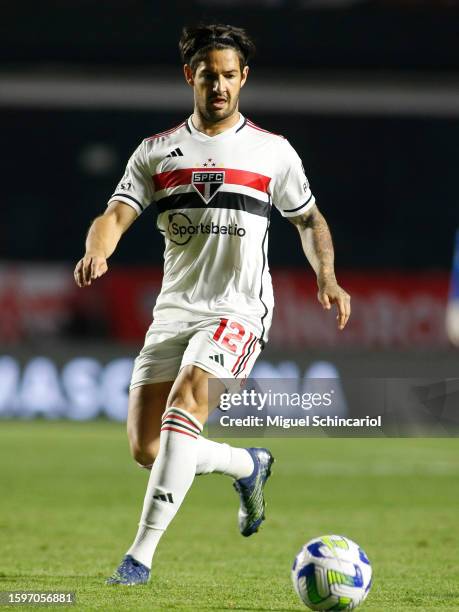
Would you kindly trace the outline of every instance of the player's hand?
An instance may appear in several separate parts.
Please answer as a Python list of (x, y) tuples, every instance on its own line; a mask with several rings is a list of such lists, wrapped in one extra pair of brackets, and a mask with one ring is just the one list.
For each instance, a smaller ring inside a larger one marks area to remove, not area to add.
[(86, 253), (83, 258), (78, 261), (74, 271), (74, 276), (76, 284), (80, 287), (85, 287), (91, 285), (92, 280), (96, 279), (103, 275), (108, 270), (107, 259), (103, 256), (94, 254)]
[(318, 295), (318, 299), (325, 310), (330, 310), (332, 304), (336, 304), (338, 312), (337, 317), (339, 330), (343, 330), (351, 314), (350, 295), (340, 287), (334, 279), (320, 280), (319, 278), (318, 283), (319, 288)]

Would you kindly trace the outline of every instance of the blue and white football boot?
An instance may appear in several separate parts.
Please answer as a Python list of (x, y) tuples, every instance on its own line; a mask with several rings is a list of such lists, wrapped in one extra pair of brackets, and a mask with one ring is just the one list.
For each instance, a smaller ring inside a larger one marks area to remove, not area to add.
[(112, 575), (106, 580), (106, 584), (119, 584), (129, 586), (141, 584), (145, 584), (148, 582), (150, 575), (150, 569), (135, 559), (130, 555), (125, 555), (121, 563)]
[(267, 480), (271, 473), (271, 467), (274, 461), (273, 457), (269, 450), (265, 448), (246, 448), (253, 460), (254, 464), (253, 473), (249, 476), (235, 481), (233, 485), (240, 497), (240, 506), (238, 514), (239, 528), (242, 535), (247, 537), (258, 531), (259, 527), (265, 518), (265, 503), (263, 491)]

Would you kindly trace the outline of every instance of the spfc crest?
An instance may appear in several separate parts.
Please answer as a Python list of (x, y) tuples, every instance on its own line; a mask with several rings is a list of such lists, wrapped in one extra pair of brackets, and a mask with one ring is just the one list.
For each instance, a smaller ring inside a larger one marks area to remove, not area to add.
[(192, 176), (192, 185), (199, 194), (207, 205), (220, 188), (225, 182), (225, 171), (193, 171)]

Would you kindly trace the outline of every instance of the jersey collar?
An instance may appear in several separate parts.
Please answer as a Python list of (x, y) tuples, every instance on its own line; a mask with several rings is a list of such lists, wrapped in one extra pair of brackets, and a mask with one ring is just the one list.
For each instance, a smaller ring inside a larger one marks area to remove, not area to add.
[(239, 115), (239, 121), (235, 125), (228, 129), (214, 136), (210, 136), (201, 132), (194, 127), (192, 120), (192, 116), (189, 117), (186, 122), (187, 128), (191, 135), (202, 142), (215, 142), (220, 141), (234, 134), (244, 127), (247, 120), (240, 112)]

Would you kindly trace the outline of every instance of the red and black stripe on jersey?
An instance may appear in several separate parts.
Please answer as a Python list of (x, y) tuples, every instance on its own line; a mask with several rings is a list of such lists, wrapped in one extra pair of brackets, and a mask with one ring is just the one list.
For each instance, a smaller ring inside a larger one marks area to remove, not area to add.
[(267, 194), (271, 178), (258, 173), (244, 170), (228, 168), (205, 168), (199, 167), (197, 168), (188, 168), (172, 170), (153, 175), (153, 180), (156, 192), (158, 191), (183, 185), (187, 185), (192, 183), (192, 176), (193, 172), (207, 172), (212, 173), (225, 172), (225, 184), (233, 184), (251, 188)]
[(271, 206), (269, 202), (265, 202), (244, 194), (232, 192), (221, 191), (216, 193), (210, 202), (206, 206), (199, 194), (192, 192), (183, 193), (167, 196), (157, 202), (157, 209), (159, 214), (169, 210), (206, 208), (207, 209), (227, 209), (243, 211), (248, 213), (267, 218), (270, 216)]
[[(165, 212), (169, 210), (184, 208), (216, 208), (238, 210), (264, 217), (269, 218), (271, 207), (270, 198), (266, 201), (244, 193), (226, 190), (217, 192), (208, 203), (204, 205), (201, 197), (194, 191), (166, 195), (155, 202), (159, 213)], [(254, 172), (237, 169), (225, 168), (213, 168), (209, 169), (197, 168), (188, 168), (159, 173), (152, 177), (156, 192), (162, 191), (180, 186), (191, 185), (193, 172), (225, 172), (225, 186), (235, 185), (249, 188), (267, 195), (271, 178)]]

